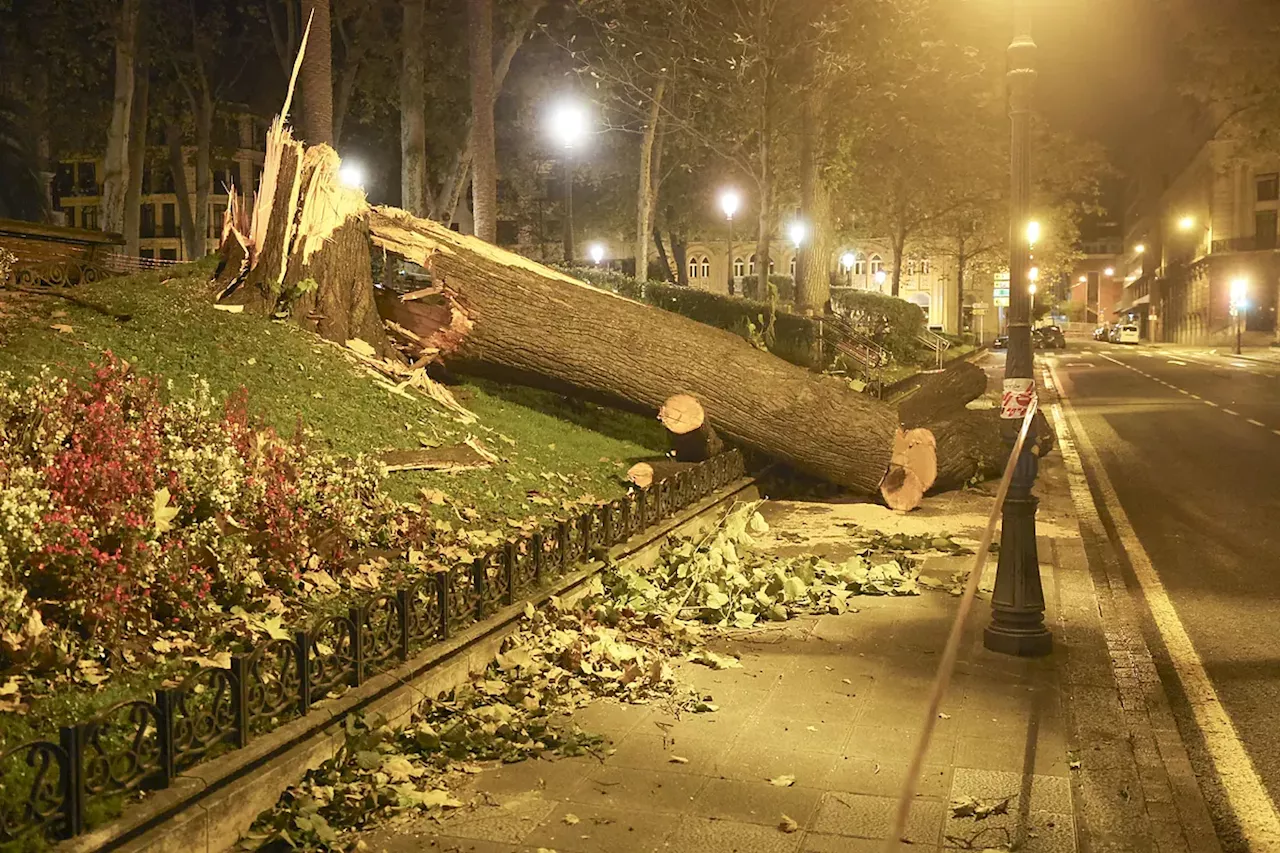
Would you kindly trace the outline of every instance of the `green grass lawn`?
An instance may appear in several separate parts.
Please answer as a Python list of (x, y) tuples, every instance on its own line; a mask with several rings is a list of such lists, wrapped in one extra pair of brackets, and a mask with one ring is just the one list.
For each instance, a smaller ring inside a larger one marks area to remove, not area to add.
[(246, 387), (251, 411), (286, 435), (302, 423), (339, 452), (350, 454), (458, 443), (473, 435), (505, 461), (491, 468), (460, 473), (400, 472), (390, 474), (386, 487), (393, 496), (411, 501), (424, 488), (442, 491), (459, 504), (472, 506), (480, 513), (477, 524), (546, 513), (548, 498), (557, 503), (590, 495), (607, 500), (622, 494), (621, 476), (629, 461), (666, 450), (664, 431), (654, 419), (568, 401), (557, 395), (475, 381), (452, 388), (458, 401), (479, 416), (479, 423), (464, 427), (438, 404), (413, 392), (410, 398), (389, 391), (332, 345), (291, 324), (215, 310), (206, 283), (213, 267), (211, 262), (110, 280), (74, 289), (74, 295), (131, 318), (127, 323), (60, 299), (40, 299), (23, 305), (19, 316), (0, 328), (0, 369), (24, 378), (47, 366), (61, 372), (83, 367), (109, 350), (147, 374), (163, 378), (180, 392), (202, 377), (220, 397)]

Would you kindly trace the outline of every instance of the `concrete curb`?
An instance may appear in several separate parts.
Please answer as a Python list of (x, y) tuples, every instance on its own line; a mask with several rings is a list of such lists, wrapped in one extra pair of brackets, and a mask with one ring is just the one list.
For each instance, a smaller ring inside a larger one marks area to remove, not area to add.
[[(94, 851), (121, 851), (125, 853), (220, 853), (234, 846), (260, 813), (272, 806), (287, 787), (336, 754), (345, 741), (342, 723), (350, 713), (380, 717), (393, 724), (407, 720), (422, 701), (464, 683), (471, 673), (485, 668), (522, 617), (526, 601), (522, 600), (389, 672), (378, 675), (336, 699), (318, 704), (311, 712), (230, 753), (179, 774), (171, 787), (147, 797), (114, 822), (56, 845), (56, 853), (90, 853)], [(663, 524), (609, 550), (607, 560), (593, 561), (527, 600), (539, 606), (554, 595), (571, 600), (585, 591), (585, 582), (609, 564), (623, 562), (644, 565), (655, 560), (664, 541), (673, 533), (697, 534), (710, 526), (728, 503), (758, 498), (754, 478), (744, 478), (690, 507)]]

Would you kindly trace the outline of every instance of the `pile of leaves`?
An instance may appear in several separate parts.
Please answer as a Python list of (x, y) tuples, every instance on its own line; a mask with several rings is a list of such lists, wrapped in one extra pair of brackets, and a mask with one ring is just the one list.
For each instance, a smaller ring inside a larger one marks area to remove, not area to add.
[(606, 583), (618, 609), (747, 629), (761, 621), (784, 621), (799, 613), (842, 613), (851, 609), (850, 598), (861, 595), (918, 595), (918, 571), (907, 557), (878, 557), (873, 546), (839, 564), (816, 556), (780, 557), (760, 551), (755, 537), (768, 532), (768, 524), (757, 510), (758, 503), (737, 505), (720, 526), (701, 541), (677, 540), (668, 543), (657, 563), (648, 568), (613, 568)]
[(349, 850), (355, 845), (354, 832), (407, 813), (438, 815), (465, 805), (449, 791), (463, 776), (483, 770), (481, 762), (516, 762), (539, 757), (569, 757), (600, 750), (604, 739), (581, 731), (570, 719), (571, 710), (603, 696), (634, 703), (669, 702), (677, 709), (714, 711), (706, 699), (677, 683), (670, 662), (691, 650), (699, 632), (653, 614), (625, 616), (602, 599), (603, 588), (597, 583), (576, 609), (563, 608), (555, 598), (544, 611), (527, 607), (521, 629), (509, 638), (487, 670), (462, 687), (422, 705), (410, 723), (397, 729), (377, 722), (348, 719), (344, 748), (284, 794), (273, 809), (261, 815), (241, 847), (262, 850)]

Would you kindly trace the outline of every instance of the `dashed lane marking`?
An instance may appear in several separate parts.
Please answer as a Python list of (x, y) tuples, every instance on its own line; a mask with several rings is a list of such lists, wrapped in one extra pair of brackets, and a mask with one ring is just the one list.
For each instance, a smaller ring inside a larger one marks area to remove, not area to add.
[(1186, 366), (1187, 362), (1182, 361), (1174, 359), (1170, 359), (1167, 363), (1171, 365)]
[(1217, 408), (1221, 408), (1218, 403), (1212, 401), (1206, 400), (1202, 400), (1203, 403), (1209, 406)]
[[(1070, 449), (1063, 442), (1062, 453), (1086, 457), (1101, 499), (1112, 518), (1119, 543), (1126, 553), (1151, 613), (1154, 624), (1164, 643), (1204, 741), (1207, 751), (1249, 850), (1255, 853), (1275, 853), (1280, 850), (1280, 817), (1210, 679), (1199, 656), (1150, 559), (1138, 538), (1118, 498), (1108, 475), (1068, 398), (1060, 393), (1061, 406), (1075, 441)], [(1054, 383), (1060, 390), (1062, 386), (1055, 373)]]
[(1262, 422), (1255, 419), (1247, 419), (1247, 423), (1259, 427), (1266, 427)]
[(1239, 416), (1239, 412), (1233, 410), (1228, 408), (1223, 408), (1222, 411), (1227, 414), (1234, 416)]

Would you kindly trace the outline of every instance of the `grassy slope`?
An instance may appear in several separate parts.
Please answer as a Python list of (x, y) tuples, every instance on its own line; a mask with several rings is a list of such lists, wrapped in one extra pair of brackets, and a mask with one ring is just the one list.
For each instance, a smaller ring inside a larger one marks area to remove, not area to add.
[[(84, 366), (108, 349), (146, 373), (166, 378), (178, 392), (202, 376), (220, 396), (246, 386), (251, 410), (282, 431), (292, 432), (299, 420), (342, 453), (420, 447), (419, 435), (450, 444), (474, 434), (505, 461), (491, 469), (454, 474), (403, 472), (388, 474), (387, 487), (397, 497), (413, 499), (421, 488), (441, 489), (459, 505), (472, 505), (482, 514), (467, 527), (504, 528), (507, 519), (554, 513), (561, 501), (591, 495), (607, 500), (622, 494), (621, 476), (630, 460), (665, 450), (665, 438), (656, 420), (592, 406), (572, 405), (555, 394), (472, 382), (453, 389), (457, 399), (480, 417), (480, 423), (465, 428), (426, 397), (405, 398), (382, 388), (334, 347), (292, 325), (213, 310), (203, 286), (211, 269), (207, 264), (181, 268), (172, 279), (155, 272), (75, 289), (77, 296), (133, 317), (125, 323), (62, 300), (43, 298), (23, 305), (0, 329), (0, 369), (25, 379), (47, 365), (59, 372)], [(63, 691), (36, 701), (31, 717), (0, 716), (0, 748), (88, 716), (109, 703), (142, 694), (164, 676), (160, 672), (122, 673), (97, 692)], [(556, 505), (530, 502), (529, 490), (538, 490)], [(54, 323), (72, 326), (72, 333), (51, 329)]]
[[(405, 398), (380, 387), (337, 349), (293, 325), (214, 310), (203, 285), (212, 268), (207, 264), (180, 268), (175, 274), (149, 273), (75, 289), (76, 295), (133, 318), (124, 322), (58, 299), (43, 299), (30, 305), (33, 316), (0, 329), (0, 369), (25, 377), (48, 365), (59, 371), (83, 366), (109, 349), (144, 373), (165, 377), (179, 392), (201, 376), (220, 397), (246, 386), (251, 410), (287, 435), (301, 422), (343, 453), (419, 448), (424, 440), (451, 445), (474, 435), (506, 461), (492, 469), (451, 475), (423, 472), (389, 474), (388, 489), (401, 499), (411, 499), (424, 487), (441, 490), (459, 502), (472, 505), (489, 521), (546, 512), (545, 505), (530, 504), (526, 491), (540, 489), (557, 502), (592, 494), (603, 499), (621, 495), (620, 476), (627, 461), (665, 450), (665, 440), (655, 420), (591, 406), (573, 406), (558, 396), (525, 389), (499, 389), (480, 381), (453, 388), (456, 398), (480, 417), (480, 424), (464, 427), (426, 397)], [(551, 486), (544, 474), (563, 473), (572, 481)], [(70, 334), (50, 328), (54, 323), (72, 326)]]

